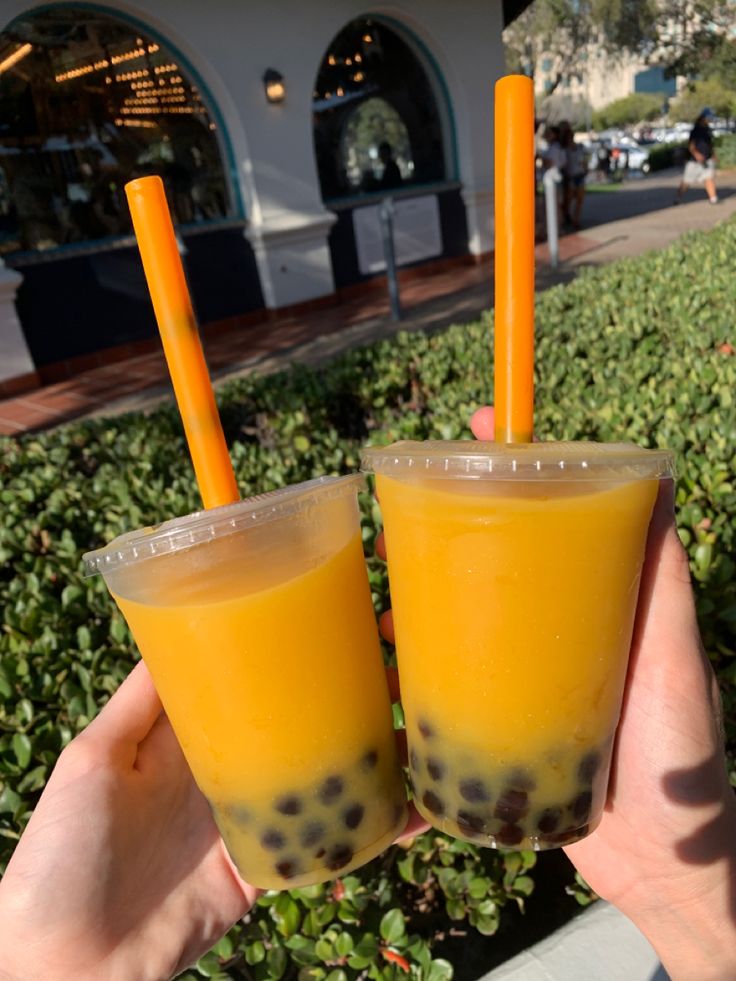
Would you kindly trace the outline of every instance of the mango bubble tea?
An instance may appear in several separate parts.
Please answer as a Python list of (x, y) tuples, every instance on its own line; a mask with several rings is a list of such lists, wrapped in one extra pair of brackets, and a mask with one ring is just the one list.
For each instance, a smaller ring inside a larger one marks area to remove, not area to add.
[(660, 478), (673, 476), (671, 455), (623, 444), (566, 443), (506, 444), (471, 442), (403, 442), (365, 451), (363, 465), (376, 473), (376, 487), (384, 522), (399, 671), (409, 747), (410, 774), (417, 808), (432, 825), (457, 837), (491, 847), (544, 849), (572, 843), (588, 834), (599, 821), (605, 799), (613, 741), (620, 712), (647, 532)]
[(202, 512), (119, 537), (106, 548), (85, 556), (88, 572), (100, 572), (128, 622), (198, 786), (207, 799), (231, 857), (245, 881), (264, 888), (293, 888), (334, 878), (372, 859), (391, 843), (408, 818), (404, 783), (396, 749), (391, 708), (363, 556), (356, 495), (363, 478), (323, 478), (252, 499)]

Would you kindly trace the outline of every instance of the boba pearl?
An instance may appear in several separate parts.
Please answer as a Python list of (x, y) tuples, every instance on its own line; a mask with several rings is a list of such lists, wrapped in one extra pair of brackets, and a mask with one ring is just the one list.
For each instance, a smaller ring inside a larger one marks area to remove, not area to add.
[(516, 823), (507, 823), (495, 834), (496, 840), (502, 844), (511, 846), (519, 844), (525, 836), (525, 830)]
[(525, 791), (531, 791), (535, 789), (536, 785), (536, 780), (524, 770), (520, 768), (515, 768), (509, 775), (506, 781), (508, 786), (516, 790)]
[(559, 807), (551, 807), (545, 809), (541, 814), (537, 822), (537, 828), (544, 833), (550, 833), (556, 831), (562, 817), (562, 809)]
[(459, 791), (463, 799), (470, 803), (481, 803), (490, 801), (490, 794), (482, 780), (472, 778), (461, 780), (459, 784)]
[(343, 819), (346, 827), (352, 830), (356, 829), (360, 824), (364, 815), (365, 807), (359, 803), (355, 803), (346, 810), (343, 815)]
[(372, 770), (376, 765), (378, 761), (378, 753), (374, 748), (365, 753), (361, 760), (361, 766), (363, 770), (368, 771)]
[(591, 751), (585, 755), (580, 763), (578, 770), (578, 776), (581, 782), (588, 785), (592, 784), (595, 775), (601, 763), (601, 759), (600, 754), (596, 751)]
[(439, 781), (443, 778), (445, 771), (445, 767), (443, 763), (432, 757), (428, 757), (426, 761), (428, 773), (432, 780)]
[(317, 791), (317, 795), (319, 799), (323, 804), (328, 805), (334, 802), (342, 793), (344, 786), (344, 780), (339, 776), (330, 776), (325, 780)]
[(294, 859), (286, 859), (277, 863), (275, 867), (279, 875), (286, 879), (292, 878), (300, 872), (298, 862)]
[(424, 739), (431, 739), (435, 734), (433, 727), (424, 719), (419, 719), (417, 724), (420, 733)]
[(310, 848), (317, 844), (321, 841), (325, 834), (326, 829), (324, 824), (318, 821), (310, 821), (305, 824), (301, 831), (299, 840), (301, 845), (305, 848)]
[(571, 808), (573, 815), (578, 822), (587, 820), (590, 814), (592, 799), (592, 795), (590, 791), (584, 791), (578, 795), (572, 803)]
[(420, 761), (418, 755), (413, 748), (410, 753), (410, 761), (411, 769), (416, 773), (420, 773)]
[(274, 804), (275, 809), (280, 813), (287, 816), (294, 816), (300, 814), (303, 806), (301, 800), (297, 795), (291, 794), (280, 797)]
[(529, 808), (527, 791), (519, 790), (511, 788), (506, 788), (498, 798), (494, 812), (494, 817), (510, 824), (514, 825), (525, 816)]
[(456, 822), (459, 828), (465, 833), (473, 835), (483, 833), (485, 829), (485, 821), (480, 815), (464, 810), (460, 810), (457, 815)]
[(422, 803), (430, 812), (438, 816), (442, 816), (445, 812), (445, 805), (441, 798), (432, 790), (426, 790), (422, 797)]
[(263, 834), (261, 838), (261, 843), (263, 847), (269, 850), (279, 850), (284, 847), (286, 840), (285, 835), (277, 829), (273, 828), (268, 828)]
[(332, 847), (327, 853), (325, 861), (326, 867), (334, 871), (342, 868), (350, 862), (353, 857), (353, 852), (351, 847), (346, 844), (339, 844)]

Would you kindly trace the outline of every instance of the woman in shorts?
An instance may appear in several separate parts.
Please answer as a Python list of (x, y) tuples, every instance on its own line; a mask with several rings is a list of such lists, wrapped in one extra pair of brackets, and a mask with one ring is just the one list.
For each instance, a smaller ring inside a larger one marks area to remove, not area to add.
[(705, 108), (698, 117), (689, 136), (688, 147), (690, 157), (685, 166), (683, 177), (676, 194), (674, 204), (679, 204), (684, 194), (690, 185), (697, 184), (703, 184), (711, 204), (719, 203), (715, 185), (715, 156), (713, 146), (713, 135), (709, 125), (709, 120), (714, 117), (711, 108)]

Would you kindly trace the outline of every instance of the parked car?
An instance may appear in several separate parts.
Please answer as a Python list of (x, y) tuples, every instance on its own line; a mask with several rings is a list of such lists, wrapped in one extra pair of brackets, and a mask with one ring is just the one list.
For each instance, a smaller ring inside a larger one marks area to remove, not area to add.
[(627, 142), (610, 144), (611, 162), (611, 170), (629, 170), (640, 171), (645, 174), (650, 171), (649, 156), (649, 147)]

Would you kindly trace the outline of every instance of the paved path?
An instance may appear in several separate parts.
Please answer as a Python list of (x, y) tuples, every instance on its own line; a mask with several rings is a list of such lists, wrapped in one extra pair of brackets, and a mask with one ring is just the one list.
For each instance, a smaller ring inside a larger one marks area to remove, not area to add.
[[(492, 280), (490, 264), (464, 266), (436, 275), (416, 278), (401, 287), (405, 315), (400, 325), (391, 321), (386, 296), (377, 292), (345, 304), (296, 318), (283, 318), (204, 339), (204, 347), (213, 376), (218, 380), (258, 371), (275, 371), (291, 362), (319, 363), (350, 347), (364, 344), (402, 329), (431, 329), (474, 319), (491, 304)], [(561, 267), (551, 270), (546, 245), (537, 247), (537, 289), (573, 279), (579, 270), (668, 245), (689, 229), (707, 229), (736, 212), (736, 173), (720, 176), (721, 204), (711, 207), (702, 190), (692, 190), (680, 207), (671, 206), (680, 172), (665, 172), (605, 190), (591, 190), (585, 202), (583, 231), (563, 237), (560, 244)], [(17, 397), (0, 400), (0, 433), (13, 434), (51, 428), (76, 417), (108, 415), (150, 406), (172, 396), (162, 352), (158, 351), (77, 374), (74, 378), (52, 384)]]

